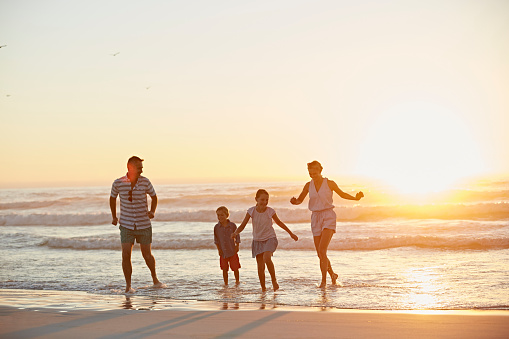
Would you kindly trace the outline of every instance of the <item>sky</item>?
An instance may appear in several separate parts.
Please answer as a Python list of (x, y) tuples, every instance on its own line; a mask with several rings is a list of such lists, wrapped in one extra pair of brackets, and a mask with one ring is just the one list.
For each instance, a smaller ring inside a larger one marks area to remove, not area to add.
[(0, 57), (0, 188), (52, 186), (108, 185), (126, 172), (126, 160), (133, 154), (145, 159), (144, 174), (157, 184), (219, 182), (303, 180), (308, 178), (306, 163), (316, 159), (322, 163), (325, 176), (336, 178), (361, 178), (382, 181), (395, 187), (419, 190), (426, 187), (439, 189), (469, 176), (509, 176), (509, 10), (508, 1), (429, 0), (347, 1), (124, 1), (44, 1), (0, 0)]

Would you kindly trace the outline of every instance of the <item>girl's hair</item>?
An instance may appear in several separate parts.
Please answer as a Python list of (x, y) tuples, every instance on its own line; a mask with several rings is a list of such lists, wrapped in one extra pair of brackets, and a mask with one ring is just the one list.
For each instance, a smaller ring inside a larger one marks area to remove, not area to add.
[(323, 170), (323, 168), (321, 164), (317, 161), (315, 161), (317, 160), (313, 161), (307, 164), (309, 170), (310, 167), (317, 167), (321, 170)]
[(269, 193), (264, 189), (259, 189), (256, 193), (256, 197), (254, 198), (258, 199), (260, 195), (264, 194), (269, 195)]
[(217, 213), (221, 211), (225, 213), (228, 218), (229, 216), (229, 212), (228, 208), (224, 206), (221, 206), (217, 208), (216, 213)]

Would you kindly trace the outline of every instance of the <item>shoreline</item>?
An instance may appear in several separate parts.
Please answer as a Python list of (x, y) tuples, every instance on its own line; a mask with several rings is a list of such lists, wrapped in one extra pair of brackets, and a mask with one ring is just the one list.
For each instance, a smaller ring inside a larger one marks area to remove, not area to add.
[(67, 338), (72, 337), (101, 338), (142, 337), (165, 338), (169, 337), (184, 338), (195, 337), (238, 338), (267, 337), (290, 338), (301, 337), (350, 338), (430, 338), (505, 338), (509, 336), (509, 310), (363, 310), (284, 306), (265, 304), (228, 303), (188, 300), (167, 300), (143, 296), (101, 295), (84, 292), (37, 290), (18, 290), (0, 289), (0, 337), (11, 338)]
[(227, 310), (245, 311), (264, 310), (301, 312), (365, 313), (417, 314), (456, 315), (492, 315), (509, 316), (509, 309), (362, 309), (316, 306), (303, 306), (283, 305), (275, 303), (273, 292), (267, 292), (264, 301), (258, 302), (237, 302), (233, 300), (216, 301), (210, 301), (190, 299), (171, 299), (164, 297), (149, 296), (132, 294), (100, 294), (81, 291), (41, 290), (21, 289), (0, 289), (0, 306), (11, 307), (18, 309), (51, 309), (63, 312), (75, 310), (87, 310), (101, 312), (119, 310), (146, 311), (182, 310), (206, 311)]

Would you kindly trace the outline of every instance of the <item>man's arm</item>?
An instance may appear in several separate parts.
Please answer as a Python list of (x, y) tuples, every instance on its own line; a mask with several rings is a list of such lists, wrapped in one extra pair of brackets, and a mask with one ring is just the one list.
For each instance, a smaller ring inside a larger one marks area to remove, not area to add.
[(110, 196), (110, 208), (112, 216), (112, 224), (116, 226), (118, 222), (118, 220), (116, 214), (116, 198)]
[(158, 200), (157, 195), (153, 195), (155, 196), (151, 196), (151, 207), (149, 213), (148, 211), (148, 215), (150, 219), (154, 218), (155, 213), (157, 206)]

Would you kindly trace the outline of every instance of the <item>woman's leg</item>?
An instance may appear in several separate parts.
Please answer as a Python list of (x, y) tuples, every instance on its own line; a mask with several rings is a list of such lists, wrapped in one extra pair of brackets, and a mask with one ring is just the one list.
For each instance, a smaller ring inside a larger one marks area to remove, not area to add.
[[(328, 266), (327, 271), (329, 274), (331, 278), (332, 282), (332, 284), (335, 284), (338, 277), (338, 273), (337, 275), (333, 270), (329, 259), (327, 259), (328, 263)], [(314, 243), (318, 258), (319, 256), (320, 258), (319, 251), (319, 247), (321, 240), (322, 236), (321, 235), (319, 236), (314, 236)]]
[(333, 229), (324, 229), (321, 236), (317, 247), (317, 251), (320, 261), (320, 269), (322, 274), (322, 278), (321, 282), (320, 287), (324, 287), (326, 284), (326, 277), (328, 269), (330, 266), (330, 262), (327, 256), (327, 250), (331, 240), (334, 233)]
[(263, 253), (256, 255), (257, 264), (258, 272), (259, 279), (262, 290), (262, 291), (266, 291), (265, 282), (265, 263), (263, 257)]

